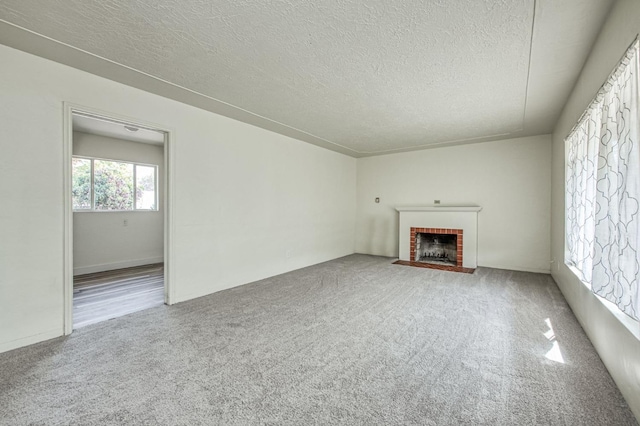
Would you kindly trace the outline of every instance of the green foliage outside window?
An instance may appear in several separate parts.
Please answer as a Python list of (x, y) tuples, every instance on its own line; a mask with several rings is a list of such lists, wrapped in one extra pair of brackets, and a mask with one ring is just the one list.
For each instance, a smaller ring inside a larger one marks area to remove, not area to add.
[(74, 210), (87, 209), (91, 209), (91, 159), (73, 158), (72, 163), (72, 190), (73, 208)]
[(133, 185), (133, 164), (99, 160), (94, 160), (94, 201), (96, 210), (133, 210), (133, 205), (134, 194)]
[[(135, 200), (135, 209), (150, 210), (156, 210), (156, 166), (149, 166), (137, 165), (115, 161), (79, 158), (73, 158), (72, 169), (72, 194), (74, 210), (91, 210), (91, 192), (92, 188), (91, 177), (91, 164), (93, 160), (93, 189), (94, 193), (93, 202), (93, 209), (103, 211), (134, 210), (134, 198)], [(136, 167), (137, 179), (137, 184), (134, 192), (134, 167)]]

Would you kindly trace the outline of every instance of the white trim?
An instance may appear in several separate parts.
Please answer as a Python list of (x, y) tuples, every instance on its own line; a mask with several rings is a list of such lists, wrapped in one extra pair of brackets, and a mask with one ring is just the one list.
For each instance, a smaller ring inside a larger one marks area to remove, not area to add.
[(512, 265), (492, 264), (491, 265), (485, 264), (478, 264), (477, 268), (485, 268), (505, 270), (507, 271), (526, 272), (533, 273), (550, 275), (551, 271), (550, 269), (537, 268), (521, 267), (516, 265)]
[(158, 256), (156, 257), (131, 260), (102, 264), (79, 267), (74, 268), (73, 271), (74, 276), (79, 275), (112, 270), (146, 265), (158, 263), (162, 263), (164, 260), (164, 256)]
[(434, 206), (399, 206), (395, 208), (399, 212), (478, 212), (482, 210), (482, 207), (475, 205), (448, 205), (450, 206), (442, 205), (436, 205)]
[(623, 325), (625, 327), (633, 334), (636, 339), (640, 340), (640, 322), (629, 316), (619, 309), (616, 304), (594, 293), (592, 293)]
[[(134, 165), (138, 165), (152, 167), (158, 167), (158, 165), (156, 164), (139, 162), (135, 161), (122, 160), (110, 158), (98, 157), (82, 155), (72, 155), (73, 158), (85, 159), (90, 160), (96, 160), (110, 162), (115, 162)], [(78, 115), (75, 112), (74, 115)]]
[(72, 311), (73, 309), (73, 237), (72, 174), (72, 152), (73, 130), (72, 118), (73, 114), (73, 109), (71, 105), (63, 102), (63, 114), (64, 118), (63, 127), (63, 215), (64, 219), (63, 226), (63, 334), (67, 335), (71, 334), (73, 327)]
[(0, 344), (0, 353), (6, 352), (11, 350), (16, 349), (37, 343), (52, 339), (61, 336), (61, 330), (58, 328), (51, 330), (10, 341)]
[(592, 288), (591, 283), (589, 283), (585, 281), (580, 278), (582, 274), (580, 270), (574, 265), (565, 261), (564, 265), (570, 270), (583, 285), (589, 289), (589, 291), (592, 291)]
[(174, 274), (175, 268), (172, 260), (174, 227), (174, 209), (173, 196), (175, 177), (175, 133), (173, 130), (165, 129), (164, 156), (164, 201), (163, 205), (164, 211), (164, 268), (165, 290), (165, 304), (170, 305), (177, 302)]
[(73, 210), (73, 213), (157, 213), (161, 210), (157, 209), (153, 210), (149, 209), (123, 210), (103, 210), (83, 209)]
[[(74, 113), (85, 115), (97, 116), (118, 122), (165, 133), (164, 154), (164, 184), (164, 263), (165, 303), (169, 305), (175, 302), (174, 276), (171, 259), (174, 227), (173, 222), (173, 197), (174, 179), (173, 175), (174, 165), (174, 132), (170, 129), (161, 125), (144, 121), (134, 117), (128, 117), (64, 101), (63, 106), (64, 118), (63, 129), (63, 188), (64, 192), (63, 255), (63, 330), (65, 335), (71, 334), (73, 327), (72, 315), (73, 301), (73, 217), (71, 194), (71, 167), (73, 135), (73, 129), (72, 118)], [(139, 210), (149, 212), (151, 210)]]

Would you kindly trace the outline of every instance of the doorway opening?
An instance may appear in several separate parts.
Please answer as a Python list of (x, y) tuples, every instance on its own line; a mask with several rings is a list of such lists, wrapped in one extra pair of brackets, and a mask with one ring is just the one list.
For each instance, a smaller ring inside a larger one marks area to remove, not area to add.
[(170, 178), (170, 132), (140, 121), (92, 111), (85, 108), (67, 105), (65, 109), (65, 253), (65, 334), (70, 334), (74, 329), (171, 302), (169, 271), (170, 259)]

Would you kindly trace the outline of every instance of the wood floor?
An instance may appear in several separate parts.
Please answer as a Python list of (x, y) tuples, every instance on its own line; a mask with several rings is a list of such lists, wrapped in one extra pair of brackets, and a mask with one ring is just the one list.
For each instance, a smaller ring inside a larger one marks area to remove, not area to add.
[(73, 311), (73, 328), (76, 329), (88, 325), (118, 317), (163, 304), (164, 300), (164, 263), (155, 264), (83, 275), (74, 277)]

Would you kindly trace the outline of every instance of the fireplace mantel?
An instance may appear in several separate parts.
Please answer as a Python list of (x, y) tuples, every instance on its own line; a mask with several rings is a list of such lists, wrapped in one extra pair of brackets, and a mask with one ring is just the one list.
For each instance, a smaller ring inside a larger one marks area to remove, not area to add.
[(399, 206), (395, 208), (399, 213), (399, 259), (405, 261), (411, 261), (411, 228), (428, 228), (441, 230), (435, 233), (446, 233), (452, 230), (462, 230), (464, 237), (462, 267), (473, 269), (477, 267), (478, 250), (477, 246), (478, 230), (478, 214), (483, 208), (477, 205), (469, 204), (465, 205)]
[(431, 206), (399, 206), (395, 208), (399, 212), (478, 212), (482, 210), (482, 207), (475, 205), (435, 205)]

